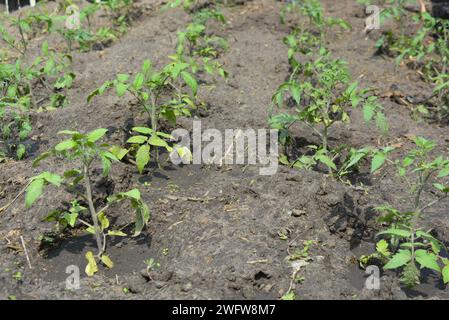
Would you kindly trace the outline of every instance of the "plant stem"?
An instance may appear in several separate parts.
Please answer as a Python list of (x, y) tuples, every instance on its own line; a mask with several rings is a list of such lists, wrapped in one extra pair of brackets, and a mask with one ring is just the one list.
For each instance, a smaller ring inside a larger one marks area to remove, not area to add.
[(153, 95), (151, 98), (151, 124), (152, 128), (156, 133), (157, 129), (157, 111), (157, 107), (156, 103), (157, 103), (156, 99)]
[(93, 202), (92, 197), (92, 191), (90, 179), (89, 174), (89, 167), (86, 161), (83, 165), (84, 182), (86, 191), (86, 196), (88, 203), (89, 209), (93, 223), (94, 227), (96, 241), (99, 252), (97, 256), (100, 257), (101, 255), (104, 251), (104, 246), (102, 240), (102, 233), (99, 227), (98, 218)]
[[(152, 128), (154, 132), (153, 134), (156, 134), (158, 128), (157, 107), (157, 94), (155, 97), (154, 94), (151, 98), (151, 122)], [(155, 151), (156, 155), (156, 162), (159, 168), (160, 170), (161, 168), (161, 166), (159, 162), (159, 150), (157, 147)]]
[(328, 126), (324, 126), (324, 127), (322, 135), (322, 144), (323, 148), (327, 154), (328, 144)]
[(22, 27), (21, 28), (20, 20), (21, 20), (19, 16), (18, 21), (19, 32), (21, 37), (21, 41), (24, 49), (23, 52), (24, 53), (26, 53), (27, 49), (27, 42), (26, 42)]

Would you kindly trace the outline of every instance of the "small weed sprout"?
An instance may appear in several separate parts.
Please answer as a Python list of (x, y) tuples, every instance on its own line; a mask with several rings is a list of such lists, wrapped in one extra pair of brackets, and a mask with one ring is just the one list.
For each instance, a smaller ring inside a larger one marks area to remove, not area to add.
[(144, 262), (146, 266), (146, 272), (148, 276), (149, 279), (152, 280), (151, 273), (155, 270), (159, 268), (160, 268), (160, 263), (156, 262), (153, 258), (148, 259), (144, 260)]
[(289, 256), (285, 259), (292, 264), (293, 271), (291, 277), (290, 285), (287, 291), (281, 298), (281, 300), (295, 300), (296, 298), (295, 290), (295, 285), (303, 282), (305, 277), (299, 276), (299, 272), (313, 260), (310, 256), (309, 253), (311, 246), (317, 243), (316, 241), (312, 240), (303, 241), (303, 248), (295, 250), (295, 252), (291, 253), (289, 251)]

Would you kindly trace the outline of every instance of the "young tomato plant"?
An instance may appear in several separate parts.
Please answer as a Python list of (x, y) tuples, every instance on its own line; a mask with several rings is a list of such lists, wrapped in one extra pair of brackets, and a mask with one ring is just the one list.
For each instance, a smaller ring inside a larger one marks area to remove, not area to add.
[[(71, 70), (71, 57), (59, 54), (54, 50), (48, 48), (47, 41), (42, 46), (41, 55), (37, 56), (31, 65), (27, 65), (20, 58), (13, 64), (4, 63), (0, 65), (0, 122), (2, 137), (6, 142), (8, 154), (15, 150), (18, 158), (21, 159), (25, 154), (25, 146), (20, 142), (27, 138), (32, 129), (31, 123), (29, 118), (32, 112), (52, 109), (65, 106), (69, 101), (63, 91), (70, 88), (75, 77), (74, 73)], [(43, 104), (48, 99), (49, 103)]]
[(218, 36), (205, 34), (206, 26), (201, 23), (196, 22), (187, 25), (186, 30), (178, 33), (178, 41), (176, 49), (176, 55), (172, 56), (172, 59), (181, 63), (189, 63), (192, 73), (196, 73), (200, 70), (212, 75), (218, 73), (221, 77), (226, 78), (227, 74), (220, 63), (216, 59), (219, 54), (219, 50), (225, 50), (228, 46), (226, 40)]
[[(419, 70), (424, 80), (434, 84), (434, 92), (427, 98), (417, 103), (419, 110), (424, 110), (420, 113), (427, 115), (429, 113), (427, 109), (433, 109), (436, 117), (440, 122), (449, 115), (448, 85), (449, 77), (447, 73), (449, 57), (449, 23), (446, 19), (442, 19), (434, 17), (428, 13), (423, 13), (414, 16), (415, 27), (420, 27), (415, 34), (407, 34), (404, 30), (397, 36), (393, 30), (386, 31), (382, 37), (378, 40), (376, 45), (379, 51), (395, 57), (397, 65), (404, 63), (414, 68)], [(401, 10), (396, 9), (396, 14), (390, 13), (386, 8), (387, 16), (402, 17)], [(401, 21), (402, 18), (398, 18), (394, 20)]]
[(325, 37), (328, 30), (334, 26), (338, 26), (345, 30), (351, 29), (351, 25), (343, 19), (330, 17), (326, 18), (324, 14), (324, 10), (319, 0), (294, 0), (286, 3), (280, 13), (281, 22), (285, 24), (287, 15), (294, 15), (294, 28), (302, 33), (318, 34), (319, 44), (324, 45), (325, 43)]
[[(103, 93), (110, 88), (115, 88), (118, 97), (123, 97), (127, 92), (137, 100), (139, 106), (149, 115), (151, 122), (151, 131), (146, 129), (146, 132), (154, 138), (147, 140), (153, 142), (157, 140), (160, 145), (154, 144), (151, 145), (167, 148), (165, 144), (160, 141), (160, 137), (164, 134), (159, 131), (160, 118), (163, 118), (174, 125), (178, 116), (191, 116), (191, 110), (196, 109), (195, 99), (198, 91), (198, 85), (197, 81), (192, 73), (188, 72), (189, 65), (187, 63), (173, 62), (166, 65), (159, 71), (153, 70), (150, 60), (146, 60), (143, 64), (141, 69), (132, 80), (128, 74), (118, 74), (115, 80), (107, 82), (90, 94), (88, 98), (88, 103), (94, 97)], [(142, 161), (137, 161), (138, 165), (139, 171), (143, 170)], [(156, 147), (156, 160), (158, 160), (158, 150)], [(167, 98), (166, 92), (170, 92)], [(139, 153), (141, 160), (143, 155)], [(187, 86), (190, 90), (185, 90)]]
[[(384, 241), (377, 245), (381, 247), (374, 256), (381, 259), (385, 264), (384, 269), (400, 270), (402, 274), (401, 280), (408, 286), (413, 286), (419, 283), (420, 273), (418, 267), (430, 269), (442, 274), (444, 283), (449, 283), (449, 260), (442, 255), (445, 250), (444, 245), (429, 232), (424, 229), (421, 224), (422, 218), (428, 209), (447, 198), (449, 194), (449, 185), (447, 181), (449, 174), (449, 159), (439, 156), (433, 158), (430, 154), (435, 147), (435, 143), (418, 136), (414, 141), (416, 147), (401, 160), (392, 161), (387, 159), (387, 155), (379, 158), (376, 166), (373, 171), (375, 171), (388, 161), (398, 168), (399, 175), (410, 185), (412, 198), (408, 209), (404, 211), (399, 210), (388, 205), (377, 208), (384, 213), (379, 219), (380, 224), (387, 226), (386, 230), (382, 231), (378, 235), (389, 239), (389, 244)], [(423, 195), (427, 192), (434, 194), (434, 200), (424, 200)], [(372, 256), (368, 256), (363, 259), (365, 264)]]
[[(100, 9), (100, 5), (97, 3), (88, 5), (81, 9), (69, 2), (66, 7), (63, 4), (61, 9), (66, 13), (63, 15), (52, 17), (52, 26), (51, 31), (57, 32), (66, 42), (68, 52), (72, 52), (74, 48), (74, 44), (78, 44), (79, 50), (82, 51), (89, 51), (95, 41), (95, 35), (92, 29), (92, 25), (91, 21), (94, 14)], [(67, 27), (67, 22), (72, 20), (75, 14), (77, 18), (71, 27)]]
[[(5, 16), (5, 21), (0, 23), (0, 38), (9, 48), (14, 50), (18, 53), (23, 56), (27, 51), (29, 42), (32, 37), (34, 30), (33, 26), (37, 23), (44, 22), (48, 24), (51, 24), (49, 17), (44, 15), (34, 14), (23, 17), (20, 13), (17, 17), (8, 15), (9, 16)], [(16, 31), (14, 35), (7, 31), (7, 24), (12, 30)]]
[[(37, 176), (33, 177), (26, 191), (25, 204), (28, 209), (43, 195), (44, 187), (50, 184), (59, 187), (64, 187), (76, 197), (68, 210), (56, 210), (51, 212), (47, 218), (48, 221), (56, 221), (63, 226), (69, 226), (74, 227), (77, 222), (87, 227), (86, 231), (94, 235), (98, 251), (96, 255), (89, 251), (86, 255), (88, 262), (86, 273), (91, 277), (98, 269), (96, 262), (97, 258), (110, 269), (113, 265), (111, 259), (105, 254), (107, 238), (113, 236), (127, 236), (120, 230), (111, 228), (110, 221), (107, 217), (106, 213), (110, 206), (124, 200), (129, 200), (135, 212), (135, 236), (139, 235), (142, 230), (149, 220), (150, 216), (149, 208), (141, 198), (139, 190), (135, 189), (110, 196), (106, 200), (106, 205), (100, 208), (95, 205), (99, 200), (104, 203), (104, 199), (95, 199), (92, 181), (92, 168), (96, 161), (101, 161), (104, 177), (108, 176), (112, 162), (119, 160), (109, 149), (108, 144), (100, 144), (99, 140), (106, 134), (107, 129), (97, 129), (86, 134), (73, 131), (63, 131), (59, 133), (71, 137), (59, 143), (52, 150), (41, 155), (34, 163), (35, 166), (41, 161), (51, 156), (57, 156), (62, 157), (74, 163), (75, 167), (64, 172), (62, 176), (54, 173), (44, 172)], [(85, 214), (88, 218), (84, 218)]]
[[(71, 3), (62, 6), (61, 10), (66, 14), (53, 17), (51, 17), (52, 21), (50, 31), (55, 31), (66, 41), (67, 49), (71, 53), (74, 49), (78, 49), (83, 52), (89, 51), (93, 48), (101, 48), (106, 46), (117, 39), (124, 31), (121, 25), (118, 29), (115, 25), (107, 26), (102, 26), (95, 30), (92, 21), (95, 14), (98, 11), (104, 6), (108, 6), (106, 2), (98, 2), (79, 8)], [(74, 16), (78, 17), (70, 28), (66, 25)]]
[(163, 8), (163, 10), (166, 10), (168, 8), (174, 8), (178, 7), (182, 5), (184, 10), (186, 10), (187, 11), (195, 9), (193, 8), (200, 3), (200, 0), (170, 0)]
[(131, 12), (133, 5), (133, 0), (101, 0), (101, 5), (107, 9), (111, 15), (114, 22), (114, 26), (117, 31), (121, 34), (125, 33), (129, 25), (132, 21), (132, 16)]
[[(297, 65), (290, 76), (289, 80), (280, 86), (273, 96), (272, 101), (278, 108), (283, 108), (286, 103), (285, 95), (289, 94), (290, 102), (296, 106), (296, 114), (282, 113), (271, 116), (270, 121), (272, 127), (281, 130), (281, 143), (285, 144), (289, 142), (289, 130), (292, 125), (298, 122), (305, 124), (321, 141), (317, 146), (311, 146), (314, 154), (310, 156), (304, 155), (293, 162), (293, 166), (309, 168), (315, 166), (319, 161), (327, 167), (330, 173), (335, 172), (345, 172), (356, 164), (355, 159), (359, 160), (367, 154), (368, 150), (350, 151), (348, 159), (349, 163), (342, 167), (343, 171), (338, 170), (335, 161), (342, 151), (341, 146), (330, 150), (329, 141), (329, 130), (336, 122), (350, 122), (349, 112), (351, 108), (357, 108), (363, 101), (364, 107), (365, 119), (369, 121), (374, 117), (376, 113), (381, 113), (381, 107), (373, 97), (366, 97), (367, 90), (360, 90), (356, 82), (350, 84), (350, 76), (344, 61), (332, 59), (326, 49), (321, 49), (319, 57), (312, 61)], [(284, 156), (280, 161), (291, 163)], [(379, 116), (375, 117), (379, 119), (384, 119)]]

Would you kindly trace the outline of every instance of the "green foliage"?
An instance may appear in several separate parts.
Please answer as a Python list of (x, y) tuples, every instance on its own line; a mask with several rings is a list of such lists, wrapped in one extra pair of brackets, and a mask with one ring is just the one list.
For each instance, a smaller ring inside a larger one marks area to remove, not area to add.
[(176, 50), (176, 55), (170, 57), (176, 62), (189, 64), (192, 73), (196, 73), (199, 71), (204, 71), (212, 75), (216, 73), (220, 75), (221, 77), (226, 78), (227, 74), (220, 63), (216, 59), (219, 54), (219, 50), (225, 50), (228, 46), (226, 40), (215, 35), (206, 35), (205, 31), (207, 27), (203, 24), (194, 22), (187, 25), (186, 30), (178, 33), (178, 40)]
[(172, 152), (173, 148), (169, 146), (167, 140), (174, 139), (172, 136), (162, 132), (156, 132), (150, 128), (142, 127), (136, 127), (131, 130), (139, 135), (134, 135), (128, 139), (127, 143), (131, 144), (131, 151), (136, 153), (136, 164), (139, 172), (142, 173), (145, 167), (150, 161), (150, 152), (152, 147), (161, 148), (165, 148), (168, 152)]
[(178, 32), (178, 36), (175, 55), (169, 57), (176, 62), (189, 64), (191, 72), (195, 74), (199, 71), (204, 71), (211, 75), (217, 74), (224, 78), (227, 78), (227, 74), (222, 65), (216, 60), (220, 53), (228, 48), (228, 43), (224, 38), (207, 32), (207, 24), (211, 21), (216, 21), (223, 24), (226, 24), (226, 19), (222, 12), (217, 7), (214, 2), (211, 6), (198, 8), (198, 10), (194, 10), (195, 6), (199, 3), (195, 0), (175, 0), (167, 3), (163, 9), (174, 8), (183, 5), (185, 11), (191, 14), (192, 20), (183, 31)]
[(129, 25), (132, 21), (132, 9), (134, 1), (132, 0), (103, 0), (99, 3), (109, 11), (112, 16), (116, 29), (121, 33), (125, 33)]
[(165, 10), (169, 8), (174, 8), (178, 7), (182, 5), (184, 9), (185, 10), (189, 10), (193, 9), (193, 7), (199, 3), (199, 0), (170, 0), (163, 8), (163, 10)]
[[(369, 89), (361, 89), (357, 82), (351, 82), (351, 78), (345, 61), (332, 58), (329, 51), (324, 48), (324, 37), (328, 29), (333, 26), (338, 25), (344, 29), (351, 28), (344, 20), (324, 17), (324, 11), (319, 1), (313, 0), (304, 1), (289, 1), (284, 7), (281, 13), (281, 19), (285, 22), (286, 14), (297, 13), (300, 17), (298, 21), (294, 26), (290, 34), (282, 39), (288, 48), (288, 60), (290, 67), (290, 75), (288, 80), (279, 86), (272, 98), (269, 122), (272, 128), (279, 130), (281, 144), (285, 145), (286, 151), (291, 142), (290, 129), (296, 123), (304, 124), (320, 139), (320, 143), (307, 146), (308, 151), (292, 160), (287, 154), (281, 155), (280, 162), (291, 167), (308, 169), (315, 168), (320, 164), (328, 168), (328, 172), (340, 177), (345, 176), (357, 168), (362, 159), (378, 154), (380, 151), (370, 147), (356, 149), (344, 145), (336, 146), (333, 150), (329, 145), (329, 132), (333, 125), (338, 122), (349, 123), (351, 109), (362, 107), (364, 118), (367, 123), (374, 121), (382, 134), (386, 134), (388, 130), (388, 125), (383, 112), (383, 107)], [(297, 113), (285, 112), (280, 112), (274, 115), (274, 107), (280, 110), (294, 107)]]
[(351, 25), (346, 21), (342, 19), (331, 17), (326, 18), (324, 15), (324, 10), (319, 0), (291, 0), (293, 1), (286, 2), (280, 13), (280, 18), (282, 23), (286, 23), (287, 17), (291, 15), (293, 16), (295, 28), (302, 31), (300, 32), (318, 33), (320, 38), (320, 43), (324, 45), (324, 38), (326, 34), (326, 31), (335, 26), (338, 26), (344, 30), (348, 30), (351, 29)]
[[(449, 160), (440, 156), (432, 158), (431, 153), (437, 144), (420, 136), (414, 139), (415, 147), (401, 160), (389, 161), (398, 168), (399, 175), (411, 186), (412, 204), (408, 211), (400, 211), (388, 205), (376, 208), (383, 213), (378, 222), (389, 227), (377, 235), (389, 238), (391, 255), (384, 255), (386, 262), (383, 269), (395, 269), (403, 271), (401, 279), (407, 286), (413, 286), (419, 283), (420, 273), (417, 267), (430, 269), (442, 274), (445, 283), (449, 282), (447, 275), (448, 265), (448, 260), (440, 255), (445, 249), (443, 244), (428, 232), (424, 231), (420, 225), (422, 216), (428, 208), (447, 198), (449, 194), (449, 186), (446, 181), (449, 174)], [(432, 188), (435, 199), (431, 201), (423, 201), (422, 194)], [(375, 167), (373, 171), (380, 169), (385, 161)], [(383, 252), (387, 252), (384, 247)]]
[(312, 240), (303, 241), (303, 249), (297, 249), (292, 253), (285, 259), (290, 262), (293, 269), (291, 277), (290, 285), (287, 291), (281, 298), (281, 300), (296, 300), (296, 295), (294, 290), (297, 283), (301, 283), (304, 281), (304, 277), (298, 275), (304, 266), (309, 265), (309, 262), (313, 260), (310, 256), (310, 250), (311, 246), (317, 243), (316, 241)]
[[(44, 42), (41, 50), (41, 54), (36, 57), (32, 63), (28, 65), (19, 59), (14, 63), (5, 63), (0, 65), (0, 122), (2, 138), (6, 141), (8, 154), (15, 150), (16, 156), (20, 159), (24, 157), (26, 152), (25, 148), (21, 141), (27, 139), (32, 129), (30, 118), (31, 113), (63, 107), (68, 104), (68, 100), (64, 92), (72, 86), (75, 75), (71, 70), (71, 56), (59, 53), (53, 49), (49, 48), (48, 43)], [(36, 92), (36, 88), (39, 88), (39, 93)]]
[[(119, 24), (115, 19), (115, 25), (109, 26), (104, 26), (94, 30), (92, 23), (93, 15), (98, 11), (104, 7), (108, 8), (113, 11), (111, 7), (115, 8), (115, 5), (108, 5), (109, 2), (101, 2), (87, 5), (80, 9), (71, 5), (66, 8), (66, 14), (64, 15), (52, 17), (53, 21), (51, 31), (57, 32), (66, 42), (68, 51), (70, 52), (74, 50), (75, 43), (80, 51), (90, 51), (95, 44), (107, 45), (118, 38), (122, 34), (126, 31), (126, 23)], [(66, 21), (70, 19), (75, 9), (79, 11), (79, 26), (73, 26), (73, 28), (67, 28)]]
[(336, 59), (332, 59), (329, 52), (321, 47), (315, 60), (303, 62), (298, 61), (289, 54), (293, 70), (288, 81), (279, 86), (272, 98), (272, 104), (281, 109), (289, 102), (295, 106), (296, 114), (280, 113), (271, 116), (269, 122), (273, 128), (280, 130), (281, 143), (288, 144), (290, 140), (289, 130), (292, 125), (298, 122), (306, 125), (322, 141), (317, 145), (308, 146), (313, 155), (303, 155), (291, 163), (285, 156), (280, 162), (299, 168), (311, 168), (320, 163), (326, 166), (330, 173), (337, 172), (338, 177), (348, 173), (357, 165), (360, 160), (371, 153), (371, 149), (365, 148), (358, 150), (350, 148), (347, 152), (347, 158), (343, 159), (341, 168), (337, 169), (336, 158), (343, 156), (343, 150), (348, 149), (341, 145), (334, 149), (329, 149), (329, 130), (335, 123), (340, 122), (348, 123), (350, 119), (350, 110), (363, 105), (364, 118), (367, 122), (375, 119), (378, 126), (383, 132), (387, 130), (387, 124), (382, 112), (383, 109), (374, 96), (369, 96), (369, 90), (359, 89), (357, 82), (350, 82), (350, 76), (344, 61)]
[(388, 19), (393, 19), (396, 21), (402, 22), (406, 16), (407, 12), (405, 8), (406, 4), (410, 3), (411, 2), (417, 2), (414, 0), (386, 0), (384, 4), (383, 10), (381, 12), (381, 22), (383, 22)]
[(381, 261), (381, 262), (385, 264), (391, 256), (391, 252), (389, 250), (389, 245), (387, 241), (383, 239), (381, 239), (376, 245), (376, 252), (372, 254), (368, 255), (364, 255), (359, 258), (360, 265), (362, 268), (366, 268), (371, 262), (372, 261), (376, 259)]
[[(187, 63), (173, 62), (166, 65), (159, 71), (153, 69), (150, 61), (146, 60), (143, 64), (141, 70), (131, 79), (129, 75), (125, 74), (118, 74), (115, 80), (107, 82), (90, 94), (88, 98), (89, 103), (96, 95), (100, 95), (109, 89), (114, 88), (118, 97), (123, 97), (127, 92), (137, 100), (139, 106), (148, 114), (151, 120), (151, 129), (155, 138), (165, 134), (158, 131), (160, 119), (162, 118), (174, 125), (178, 116), (191, 116), (191, 110), (196, 109), (195, 99), (197, 95), (198, 87), (198, 83), (194, 75), (188, 71), (189, 66)], [(138, 167), (139, 171), (143, 170), (142, 164), (149, 162), (149, 155), (143, 155), (143, 150), (150, 150), (149, 144), (148, 144), (139, 152)], [(167, 98), (163, 94), (170, 90), (170, 94)], [(165, 144), (159, 146), (167, 148)]]
[(160, 263), (156, 262), (153, 258), (148, 259), (144, 260), (144, 264), (145, 263), (147, 267), (147, 271), (149, 272), (154, 270), (158, 268), (160, 268)]
[[(28, 47), (28, 43), (33, 36), (34, 30), (38, 29), (45, 30), (50, 28), (52, 24), (51, 18), (47, 15), (35, 13), (29, 15), (24, 17), (20, 14), (17, 16), (10, 15), (4, 16), (5, 21), (0, 24), (0, 40), (7, 44), (8, 47), (22, 55), (26, 54)], [(8, 33), (7, 26), (16, 32), (14, 34)]]
[[(420, 70), (424, 80), (434, 84), (434, 89), (433, 93), (425, 102), (431, 105), (435, 115), (439, 121), (448, 117), (449, 113), (449, 78), (448, 74), (449, 48), (449, 20), (437, 18), (428, 13), (422, 13), (413, 17), (415, 24), (419, 27), (417, 32), (413, 34), (406, 33), (403, 26), (399, 35), (392, 30), (385, 31), (383, 36), (377, 41), (376, 45), (379, 51), (395, 57), (398, 65), (405, 62), (410, 66)], [(397, 21), (402, 21), (405, 14), (404, 10), (399, 6), (383, 10), (383, 17), (388, 18), (392, 17)]]
[[(97, 129), (85, 134), (74, 131), (62, 131), (58, 134), (69, 136), (69, 138), (60, 142), (51, 150), (43, 154), (33, 163), (37, 165), (43, 160), (51, 156), (62, 157), (74, 163), (75, 167), (64, 172), (62, 176), (48, 172), (44, 172), (37, 176), (33, 177), (26, 191), (25, 202), (27, 208), (31, 207), (43, 194), (46, 186), (51, 185), (58, 187), (63, 187), (76, 197), (71, 203), (67, 210), (53, 210), (47, 216), (46, 221), (57, 223), (59, 230), (69, 227), (75, 227), (80, 224), (85, 226), (87, 232), (95, 236), (98, 249), (98, 253), (95, 257), (90, 251), (85, 255), (88, 262), (86, 273), (91, 277), (97, 270), (96, 259), (100, 260), (106, 267), (111, 268), (113, 264), (109, 257), (105, 255), (107, 237), (114, 236), (127, 236), (123, 231), (113, 228), (106, 214), (110, 206), (125, 200), (129, 201), (135, 212), (135, 227), (134, 236), (138, 236), (150, 219), (149, 208), (142, 199), (138, 189), (134, 189), (127, 192), (121, 192), (101, 200), (106, 201), (107, 205), (100, 209), (95, 206), (96, 200), (94, 196), (91, 180), (91, 168), (96, 161), (102, 162), (103, 176), (107, 177), (113, 162), (119, 159), (109, 150), (115, 150), (110, 146), (99, 142), (108, 131), (104, 129)], [(90, 221), (86, 220), (85, 215)]]

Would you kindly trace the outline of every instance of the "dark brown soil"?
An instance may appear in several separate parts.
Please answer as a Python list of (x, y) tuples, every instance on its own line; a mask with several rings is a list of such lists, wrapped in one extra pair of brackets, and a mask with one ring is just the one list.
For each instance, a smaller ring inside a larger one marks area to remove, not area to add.
[[(126, 238), (112, 243), (108, 250), (116, 266), (111, 270), (102, 270), (92, 278), (84, 277), (85, 252), (94, 247), (93, 238), (83, 234), (66, 238), (52, 248), (42, 249), (40, 236), (52, 230), (52, 225), (42, 221), (50, 209), (72, 199), (69, 193), (52, 189), (31, 210), (26, 210), (22, 198), (0, 216), (0, 298), (65, 299), (167, 299), (280, 298), (288, 289), (293, 270), (286, 258), (291, 250), (302, 247), (303, 241), (316, 240), (310, 251), (311, 262), (299, 273), (305, 280), (295, 288), (298, 299), (370, 299), (449, 298), (449, 292), (436, 275), (430, 273), (414, 291), (402, 291), (395, 274), (382, 275), (380, 290), (364, 290), (364, 271), (358, 268), (357, 257), (373, 251), (373, 237), (376, 231), (374, 206), (388, 203), (399, 208), (407, 208), (408, 188), (394, 174), (384, 173), (371, 176), (362, 171), (351, 185), (314, 171), (300, 171), (281, 167), (275, 176), (259, 176), (257, 167), (249, 166), (172, 166), (140, 176), (132, 165), (114, 164), (108, 182), (97, 176), (96, 189), (100, 196), (138, 187), (151, 208), (152, 218), (147, 230), (139, 238)], [(107, 141), (123, 145), (130, 125), (146, 123), (136, 107), (111, 93), (97, 98), (91, 106), (86, 103), (86, 95), (117, 73), (135, 73), (147, 57), (160, 67), (175, 48), (176, 34), (190, 19), (181, 8), (159, 12), (159, 0), (143, 0), (137, 3), (143, 14), (120, 40), (101, 51), (74, 54), (74, 68), (77, 78), (69, 93), (70, 107), (33, 116), (33, 144), (37, 147), (30, 159), (0, 163), (0, 207), (8, 203), (25, 185), (28, 178), (44, 170), (60, 173), (71, 166), (68, 162), (49, 160), (36, 169), (30, 165), (34, 156), (48, 149), (58, 141), (57, 132), (63, 129), (86, 131), (101, 127), (110, 129)], [(281, 2), (272, 0), (253, 0), (222, 9), (230, 24), (225, 28), (216, 26), (214, 30), (229, 41), (230, 49), (220, 58), (230, 75), (229, 82), (219, 80), (212, 90), (202, 90), (201, 95), (209, 106), (208, 115), (201, 118), (203, 128), (267, 128), (268, 107), (273, 93), (288, 74), (287, 51), (281, 40), (290, 30), (278, 21)], [(352, 31), (331, 34), (329, 47), (335, 56), (346, 60), (354, 79), (359, 79), (361, 85), (387, 92), (394, 86), (408, 96), (422, 99), (432, 91), (431, 86), (423, 81), (416, 72), (405, 67), (396, 67), (392, 59), (375, 55), (375, 43), (380, 33), (364, 34), (364, 9), (352, 0), (323, 0), (327, 15), (348, 19), (353, 27)], [(411, 145), (410, 136), (421, 135), (439, 143), (438, 153), (448, 153), (449, 126), (411, 119), (411, 109), (386, 97), (382, 99), (391, 129), (388, 142), (402, 145), (404, 154)], [(366, 126), (360, 112), (353, 111), (351, 124), (337, 126), (332, 132), (331, 144), (346, 143), (356, 146), (378, 145), (379, 135), (374, 128)], [(449, 241), (448, 204), (442, 203), (427, 214), (426, 223), (444, 241)], [(80, 265), (82, 276), (81, 289), (72, 291), (65, 290), (66, 266)], [(116, 207), (111, 213), (120, 227), (133, 219), (126, 207)], [(147, 258), (153, 258), (162, 265), (148, 281), (141, 273)], [(20, 236), (24, 237), (33, 268), (29, 269), (20, 241)], [(313, 140), (311, 133), (300, 127), (294, 131), (294, 136)], [(179, 126), (190, 130), (193, 119), (180, 119)], [(39, 37), (32, 41), (32, 49), (37, 50), (44, 39)], [(20, 282), (12, 276), (17, 270), (24, 274)], [(188, 201), (188, 197), (200, 198), (204, 201)], [(287, 240), (281, 240), (279, 233), (287, 234)]]

